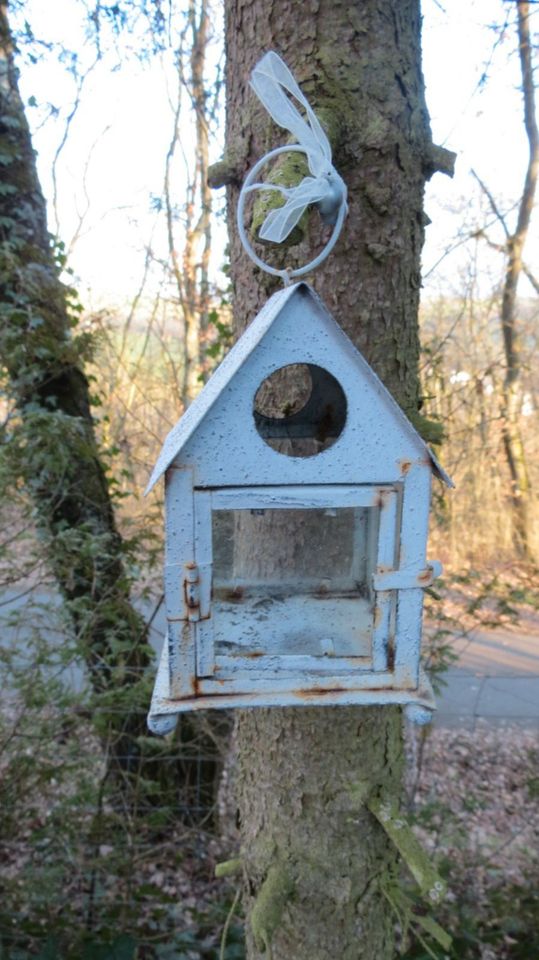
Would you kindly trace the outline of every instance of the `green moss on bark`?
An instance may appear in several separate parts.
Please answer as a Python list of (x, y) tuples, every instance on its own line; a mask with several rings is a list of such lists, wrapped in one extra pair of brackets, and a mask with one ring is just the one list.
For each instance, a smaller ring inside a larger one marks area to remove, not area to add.
[(274, 863), (270, 868), (266, 877), (259, 890), (250, 915), (250, 923), (253, 936), (258, 950), (262, 952), (269, 951), (275, 932), (280, 925), (285, 908), (292, 895), (294, 886), (287, 867), (281, 863)]
[[(265, 178), (265, 182), (288, 188), (298, 185), (304, 177), (309, 175), (308, 165), (304, 156), (295, 152), (279, 157)], [(253, 211), (251, 221), (251, 232), (261, 244), (270, 242), (261, 240), (258, 234), (268, 214), (274, 209), (281, 207), (285, 202), (285, 196), (277, 191), (261, 191), (257, 195), (253, 205)], [(280, 246), (285, 247), (295, 246), (302, 241), (306, 233), (308, 220), (306, 212), (299, 222)]]

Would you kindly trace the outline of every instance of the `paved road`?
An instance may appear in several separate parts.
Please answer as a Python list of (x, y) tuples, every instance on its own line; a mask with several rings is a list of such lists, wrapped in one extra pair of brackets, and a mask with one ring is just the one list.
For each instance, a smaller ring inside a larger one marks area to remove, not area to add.
[(436, 723), (473, 729), (478, 722), (501, 725), (511, 724), (539, 729), (539, 615), (525, 612), (518, 625), (489, 631), (475, 631), (468, 639), (455, 642), (455, 650), (459, 655), (459, 660), (445, 676), (448, 683), (439, 699)]

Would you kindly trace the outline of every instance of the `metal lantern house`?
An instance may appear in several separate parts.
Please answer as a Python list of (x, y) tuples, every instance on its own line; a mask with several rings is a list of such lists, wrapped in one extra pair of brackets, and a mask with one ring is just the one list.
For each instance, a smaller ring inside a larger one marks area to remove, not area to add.
[(301, 705), (402, 704), (414, 720), (425, 723), (434, 707), (432, 691), (420, 665), (423, 591), (441, 569), (425, 559), (432, 475), (452, 483), (384, 386), (308, 285), (300, 282), (273, 295), (166, 439), (147, 489), (165, 475), (166, 545), (165, 585), (167, 632), (149, 717), (150, 729), (163, 734), (173, 727), (177, 712), (205, 708)]

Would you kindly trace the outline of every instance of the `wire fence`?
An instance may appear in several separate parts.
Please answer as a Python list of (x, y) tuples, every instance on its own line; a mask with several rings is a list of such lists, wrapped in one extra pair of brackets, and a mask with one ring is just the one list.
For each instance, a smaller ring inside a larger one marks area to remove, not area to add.
[[(229, 788), (233, 769), (231, 747), (232, 716), (223, 712), (181, 716), (175, 732), (166, 738), (155, 737), (147, 730), (146, 719), (155, 667), (140, 672), (140, 683), (128, 692), (121, 688), (94, 692), (79, 653), (62, 617), (61, 605), (52, 597), (30, 593), (20, 603), (13, 593), (0, 618), (0, 665), (3, 693), (0, 715), (0, 858), (0, 957), (4, 960), (53, 960), (113, 960), (241, 956), (241, 924), (229, 923), (225, 953), (221, 949), (222, 930), (235, 892), (226, 881), (214, 879), (215, 863), (237, 853), (233, 804)], [(146, 606), (155, 644), (162, 633), (154, 602)]]

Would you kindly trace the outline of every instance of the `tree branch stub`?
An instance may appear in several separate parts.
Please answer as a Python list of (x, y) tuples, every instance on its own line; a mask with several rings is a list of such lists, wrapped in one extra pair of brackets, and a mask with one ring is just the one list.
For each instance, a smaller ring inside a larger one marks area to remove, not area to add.
[(442, 173), (450, 177), (454, 177), (455, 164), (457, 157), (456, 153), (441, 146), (431, 144), (426, 153), (424, 161), (425, 176), (428, 179), (437, 172)]

